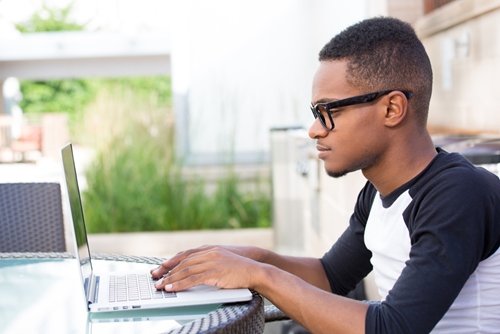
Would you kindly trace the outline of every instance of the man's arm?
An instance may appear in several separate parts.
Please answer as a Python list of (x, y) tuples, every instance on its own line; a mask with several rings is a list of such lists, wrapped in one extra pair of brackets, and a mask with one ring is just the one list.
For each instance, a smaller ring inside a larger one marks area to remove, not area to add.
[(299, 277), (303, 280), (323, 290), (331, 292), (330, 286), (323, 267), (319, 259), (315, 258), (301, 257), (296, 257), (280, 255), (274, 252), (256, 247), (250, 246), (203, 246), (198, 248), (182, 252), (170, 259), (163, 262), (161, 266), (150, 271), (153, 277), (159, 278), (183, 261), (189, 256), (196, 253), (216, 249), (223, 249), (246, 258), (259, 262), (268, 264)]
[(323, 267), (319, 259), (315, 258), (300, 257), (284, 256), (268, 250), (262, 250), (262, 253), (260, 262), (269, 264), (300, 278), (308, 283), (325, 291), (331, 292), (330, 286)]
[[(254, 247), (206, 246), (180, 253), (151, 272), (155, 278), (168, 273), (162, 280), (158, 281), (156, 288), (171, 291), (180, 291), (199, 284), (216, 286), (223, 288), (249, 288), (262, 294), (290, 317), (314, 333), (364, 333), (367, 304), (333, 294), (330, 287), (335, 287), (335, 293), (344, 294), (372, 269), (369, 260), (371, 254), (364, 246), (360, 228), (355, 227), (360, 223), (353, 217), (350, 226), (322, 260), (311, 258), (284, 256)], [(337, 271), (329, 265), (330, 276), (337, 277), (328, 279), (321, 261), (335, 261)]]
[[(205, 250), (192, 253), (176, 266), (162, 279), (157, 284), (157, 288), (169, 291), (180, 291), (196, 285), (203, 284), (225, 288), (248, 288), (258, 292), (267, 298), (294, 320), (315, 333), (364, 333), (366, 313), (368, 308), (367, 304), (338, 296), (310, 284), (303, 279), (273, 265), (256, 261), (219, 247), (213, 247)], [(318, 259), (316, 264), (308, 259), (276, 256), (269, 261), (274, 262), (278, 259), (279, 265), (289, 266), (297, 266), (309, 271), (311, 267), (321, 268), (321, 264)], [(319, 274), (324, 276), (322, 268)], [(325, 276), (324, 280), (328, 284)]]
[(316, 258), (284, 256), (271, 251), (252, 246), (205, 246), (181, 252), (163, 263), (157, 268), (151, 270), (152, 277), (160, 278), (189, 257), (197, 253), (215, 249), (222, 249), (258, 262), (268, 264), (294, 275), (320, 289), (340, 295), (345, 295), (355, 287), (372, 269), (370, 261), (371, 252), (367, 250), (364, 241), (364, 228), (376, 190), (368, 181), (359, 195), (355, 211), (351, 217), (349, 226), (332, 248), (321, 260)]
[(368, 305), (362, 302), (357, 301), (326, 292), (316, 288), (306, 283), (299, 278), (273, 268), (268, 268), (263, 270), (263, 275), (255, 289), (260, 293), (267, 298), (275, 305), (296, 321), (313, 333), (365, 333), (365, 322)]

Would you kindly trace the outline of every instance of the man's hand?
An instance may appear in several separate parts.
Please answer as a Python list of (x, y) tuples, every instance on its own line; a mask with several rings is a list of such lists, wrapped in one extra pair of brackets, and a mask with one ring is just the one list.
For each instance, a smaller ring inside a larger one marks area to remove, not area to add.
[(223, 288), (254, 288), (257, 270), (261, 266), (266, 266), (249, 258), (252, 254), (251, 248), (243, 247), (232, 247), (204, 246), (199, 248), (182, 252), (167, 261), (163, 262), (161, 266), (151, 271), (152, 276), (156, 278), (163, 277), (155, 285), (157, 289), (164, 289), (168, 291), (180, 291), (201, 284)]
[(168, 291), (181, 291), (197, 285), (203, 284), (223, 288), (248, 288), (257, 292), (268, 299), (293, 319), (315, 333), (330, 333), (334, 332), (349, 333), (364, 333), (367, 304), (335, 295), (329, 292), (329, 284), (319, 259), (283, 256), (254, 247), (205, 246), (183, 252), (162, 263), (160, 267), (151, 270), (152, 276), (160, 279), (155, 285), (157, 289), (164, 289)]
[(206, 252), (214, 249), (225, 250), (233, 253), (256, 261), (260, 261), (262, 250), (256, 247), (248, 246), (223, 246), (205, 245), (200, 247), (180, 252), (173, 257), (163, 262), (159, 267), (155, 268), (150, 271), (151, 275), (155, 278), (160, 278), (169, 272), (188, 257), (196, 253), (202, 252)]

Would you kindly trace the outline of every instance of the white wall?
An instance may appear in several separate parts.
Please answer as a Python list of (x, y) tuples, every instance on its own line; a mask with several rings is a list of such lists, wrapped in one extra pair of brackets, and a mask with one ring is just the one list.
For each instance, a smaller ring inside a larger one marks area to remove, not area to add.
[(498, 88), (500, 68), (500, 0), (465, 0), (450, 3), (432, 13), (421, 18), (417, 23), (416, 29), (429, 55), (434, 73), (433, 93), (429, 113), (429, 124), (432, 128), (443, 129), (452, 132), (491, 132), (496, 134), (500, 133), (500, 101)]
[(187, 0), (173, 3), (172, 13), (172, 70), (179, 148), (191, 163), (209, 163), (220, 162), (224, 156), (234, 152), (237, 161), (253, 163), (267, 161), (270, 143), (269, 132), (271, 127), (300, 124), (307, 127), (313, 120), (309, 110), (311, 83), (317, 64), (317, 55), (322, 46), (343, 28), (365, 17), (365, 0), (355, 0), (348, 2), (337, 0), (273, 0), (238, 1), (224, 0)]
[[(72, 17), (79, 22), (86, 22), (89, 30), (99, 29), (124, 33), (130, 35), (150, 31), (160, 32), (172, 37), (172, 70), (179, 153), (186, 153), (191, 162), (205, 163), (220, 162), (223, 155), (234, 151), (238, 162), (268, 162), (269, 142), (270, 127), (294, 124), (308, 126), (312, 119), (309, 110), (311, 80), (317, 65), (317, 53), (326, 42), (343, 28), (366, 17), (366, 0), (354, 0), (347, 2), (339, 0), (185, 0), (181, 1), (163, 0), (143, 0), (139, 2), (130, 0), (74, 0)], [(0, 5), (0, 16), (11, 21), (24, 21), (45, 2), (50, 6), (66, 6), (71, 0), (1, 0)]]

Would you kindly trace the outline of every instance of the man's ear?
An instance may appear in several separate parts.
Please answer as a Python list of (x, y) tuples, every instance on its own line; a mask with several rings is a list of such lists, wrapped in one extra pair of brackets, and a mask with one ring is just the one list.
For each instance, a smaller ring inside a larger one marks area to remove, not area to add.
[(385, 118), (385, 125), (388, 127), (395, 127), (402, 123), (408, 116), (408, 101), (403, 93), (398, 91), (393, 91), (387, 96), (387, 100)]

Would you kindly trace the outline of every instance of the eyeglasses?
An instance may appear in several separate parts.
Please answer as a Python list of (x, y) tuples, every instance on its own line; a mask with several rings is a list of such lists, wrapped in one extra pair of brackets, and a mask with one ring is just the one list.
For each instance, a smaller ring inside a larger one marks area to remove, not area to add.
[[(332, 118), (332, 114), (336, 111), (330, 111), (333, 109), (353, 105), (361, 104), (371, 102), (377, 99), (394, 91), (395, 90), (386, 90), (384, 91), (374, 92), (362, 95), (352, 97), (328, 103), (319, 103), (313, 106), (312, 104), (310, 107), (312, 112), (315, 119), (319, 118), (320, 122), (324, 128), (328, 131), (332, 131), (335, 125)], [(408, 100), (413, 96), (413, 93), (408, 91), (400, 91), (405, 95)]]

